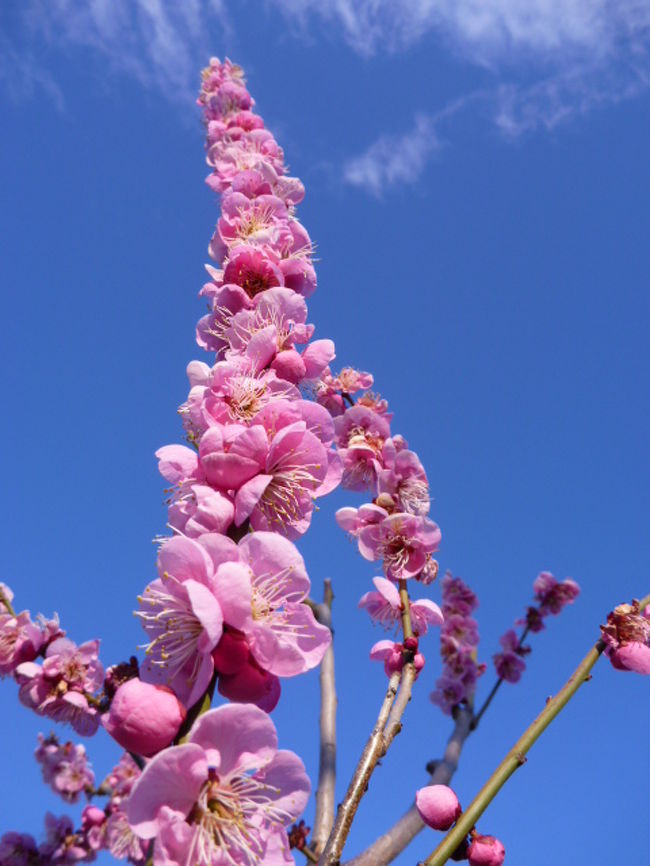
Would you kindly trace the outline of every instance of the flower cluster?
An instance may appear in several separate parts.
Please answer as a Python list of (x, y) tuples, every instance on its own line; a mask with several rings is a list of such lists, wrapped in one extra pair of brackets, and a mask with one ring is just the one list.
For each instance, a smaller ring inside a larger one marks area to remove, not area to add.
[(484, 673), (486, 665), (477, 663), (476, 656), (479, 639), (478, 624), (471, 614), (478, 606), (478, 599), (468, 586), (459, 578), (446, 573), (441, 582), (443, 623), (441, 634), (440, 651), (443, 663), (443, 673), (436, 683), (436, 689), (431, 695), (431, 700), (442, 709), (443, 713), (450, 714), (455, 706), (469, 699), (473, 694), (478, 677)]
[(577, 583), (569, 578), (559, 582), (548, 572), (541, 572), (534, 581), (533, 588), (536, 604), (528, 607), (524, 619), (517, 620), (515, 624), (525, 626), (523, 633), (519, 637), (514, 630), (510, 629), (500, 638), (501, 652), (494, 654), (493, 659), (496, 672), (499, 678), (512, 684), (519, 681), (526, 667), (523, 657), (531, 651), (530, 647), (523, 643), (528, 633), (537, 633), (545, 628), (544, 619), (549, 615), (558, 615), (568, 604), (573, 603), (580, 593), (580, 589)]
[(633, 671), (642, 674), (650, 674), (650, 604), (641, 610), (639, 602), (634, 600), (631, 604), (620, 604), (608, 616), (606, 625), (601, 627), (606, 654), (615, 668), (621, 670)]
[(91, 791), (94, 785), (94, 775), (83, 745), (70, 742), (60, 743), (56, 735), (50, 734), (47, 738), (40, 734), (38, 747), (35, 751), (35, 758), (41, 766), (44, 782), (50, 785), (53, 791), (58, 794), (66, 801), (70, 803), (76, 803), (81, 793)]

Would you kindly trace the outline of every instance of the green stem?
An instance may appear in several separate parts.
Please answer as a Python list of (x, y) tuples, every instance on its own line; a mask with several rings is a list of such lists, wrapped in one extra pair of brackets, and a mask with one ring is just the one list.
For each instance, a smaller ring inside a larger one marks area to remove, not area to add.
[[(463, 813), (454, 827), (421, 866), (443, 866), (448, 860), (476, 823), (493, 799), (516, 770), (526, 762), (526, 754), (539, 737), (573, 697), (583, 683), (590, 679), (590, 673), (606, 646), (603, 640), (599, 640), (587, 654), (557, 695), (549, 699), (544, 709), (514, 745), (476, 796), (470, 805)], [(650, 602), (650, 594), (640, 602), (642, 610)]]

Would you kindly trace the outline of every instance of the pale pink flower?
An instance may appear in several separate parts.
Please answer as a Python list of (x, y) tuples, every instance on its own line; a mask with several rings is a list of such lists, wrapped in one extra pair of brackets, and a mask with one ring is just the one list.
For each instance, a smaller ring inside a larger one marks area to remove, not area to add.
[[(358, 606), (367, 610), (372, 619), (390, 629), (401, 622), (402, 607), (399, 592), (393, 583), (385, 578), (375, 577), (373, 581), (377, 591), (365, 593), (360, 600)], [(443, 622), (443, 615), (437, 604), (427, 599), (411, 600), (409, 606), (412, 629), (419, 635), (425, 634), (430, 626), (439, 625)]]
[(105, 829), (105, 846), (113, 857), (120, 860), (128, 859), (131, 863), (140, 863), (146, 860), (148, 845), (147, 841), (142, 839), (134, 833), (129, 824), (126, 813), (119, 809), (115, 809), (107, 818)]
[(377, 484), (378, 495), (385, 494), (389, 495), (395, 503), (395, 510), (423, 516), (429, 512), (430, 504), (429, 488), (426, 474), (418, 457), (414, 452), (407, 450), (396, 451), (390, 438), (384, 445), (382, 452), (383, 464), (385, 468), (378, 471)]
[(133, 753), (147, 757), (152, 756), (170, 744), (178, 732), (186, 716), (186, 711), (172, 690), (164, 686), (147, 683), (136, 677), (121, 684), (112, 699), (109, 711), (102, 716), (103, 726), (113, 738), (124, 748)]
[(450, 828), (460, 816), (462, 811), (459, 801), (454, 791), (446, 785), (437, 784), (424, 787), (416, 791), (416, 808), (423, 822), (433, 829), (441, 831), (445, 831)]
[(189, 707), (202, 696), (212, 676), (213, 668), (211, 653), (221, 637), (223, 622), (221, 609), (213, 591), (214, 564), (211, 558), (200, 544), (188, 538), (174, 537), (161, 546), (157, 563), (160, 578), (149, 584), (140, 598), (140, 609), (137, 613), (150, 640), (146, 647), (147, 659), (141, 673), (146, 680), (165, 684), (174, 690), (184, 704)]
[(207, 866), (256, 866), (262, 862), (267, 866), (285, 866), (288, 844), (285, 828), (300, 814), (308, 799), (310, 787), (302, 762), (291, 752), (277, 750), (277, 737), (274, 726), (268, 715), (253, 705), (227, 705), (207, 712), (196, 722), (185, 744), (166, 749), (150, 761), (132, 791), (127, 808), (129, 824), (135, 833), (143, 839), (155, 839), (154, 860), (174, 866), (198, 862)]

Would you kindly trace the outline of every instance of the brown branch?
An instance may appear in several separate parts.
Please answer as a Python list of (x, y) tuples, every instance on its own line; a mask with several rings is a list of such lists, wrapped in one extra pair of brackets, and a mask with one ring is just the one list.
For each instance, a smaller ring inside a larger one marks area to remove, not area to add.
[[(331, 642), (321, 663), (320, 674), (321, 709), (320, 714), (320, 754), (318, 787), (316, 793), (316, 811), (310, 847), (317, 860), (326, 843), (334, 822), (336, 769), (336, 722), (337, 700), (335, 682), (334, 649)], [(324, 595), (322, 604), (316, 606), (315, 614), (320, 623), (332, 629), (331, 607), (334, 596), (330, 579), (325, 579), (324, 584)]]
[(367, 788), (368, 783), (374, 769), (384, 752), (384, 740), (383, 733), (395, 699), (402, 673), (398, 671), (391, 675), (388, 687), (376, 721), (351, 780), (344, 798), (338, 809), (334, 826), (319, 862), (319, 866), (333, 866), (340, 862), (340, 856), (360, 801)]
[[(425, 826), (413, 804), (408, 811), (385, 833), (363, 852), (345, 864), (345, 866), (385, 866), (393, 861), (411, 842)], [(456, 711), (454, 728), (446, 746), (443, 759), (435, 764), (428, 784), (449, 784), (458, 766), (460, 755), (464, 744), (472, 729), (471, 725), (473, 714), (470, 708), (459, 707)]]

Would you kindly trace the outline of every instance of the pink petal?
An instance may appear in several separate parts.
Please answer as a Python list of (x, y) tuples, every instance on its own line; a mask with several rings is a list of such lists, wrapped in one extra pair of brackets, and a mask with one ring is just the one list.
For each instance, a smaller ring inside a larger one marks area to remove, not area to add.
[(196, 801), (200, 790), (208, 774), (208, 766), (204, 750), (201, 746), (192, 743), (169, 748), (161, 752), (149, 762), (135, 784), (127, 801), (127, 814), (130, 825), (136, 834), (142, 838), (152, 838), (156, 836), (161, 826), (159, 815), (165, 806), (186, 816)]
[(177, 536), (164, 543), (160, 549), (157, 563), (159, 574), (163, 577), (166, 573), (181, 581), (192, 579), (205, 585), (208, 583), (213, 571), (211, 562), (203, 547), (196, 542), (186, 538)]
[(221, 756), (219, 775), (224, 776), (262, 767), (270, 762), (277, 752), (277, 736), (274, 724), (265, 712), (254, 706), (247, 704), (236, 705), (232, 704), (219, 707), (204, 714), (195, 724), (190, 735), (190, 742), (206, 749), (218, 749)]
[(235, 525), (240, 526), (252, 513), (267, 487), (272, 480), (273, 475), (259, 474), (241, 486), (237, 492), (235, 498)]

